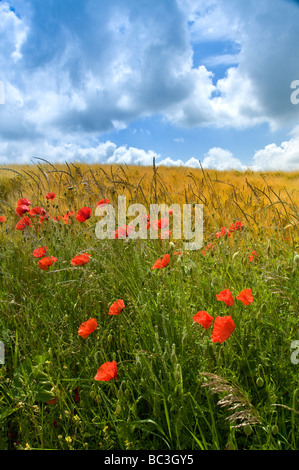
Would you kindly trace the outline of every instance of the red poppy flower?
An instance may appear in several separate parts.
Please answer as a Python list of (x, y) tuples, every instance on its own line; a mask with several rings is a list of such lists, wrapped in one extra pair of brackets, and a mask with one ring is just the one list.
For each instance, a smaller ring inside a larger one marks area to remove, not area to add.
[(53, 405), (57, 403), (57, 398), (56, 397), (46, 402), (46, 404), (51, 405)]
[(134, 231), (134, 227), (133, 226), (123, 225), (114, 231), (114, 238), (118, 239), (119, 238), (124, 238), (128, 236), (128, 235)]
[(42, 270), (47, 271), (49, 267), (50, 266), (54, 263), (58, 261), (59, 260), (55, 257), (49, 256), (50, 257), (45, 257), (41, 259), (38, 261), (38, 265)]
[(105, 198), (101, 199), (100, 201), (98, 201), (96, 205), (98, 206), (103, 205), (110, 204), (110, 200)]
[(205, 311), (199, 311), (193, 318), (194, 321), (198, 323), (206, 329), (208, 329), (211, 325), (213, 321), (213, 317), (210, 315)]
[(225, 235), (229, 236), (231, 235), (229, 230), (227, 228), (223, 226), (220, 231), (216, 233), (216, 238), (219, 239), (219, 237), (224, 237)]
[(252, 251), (251, 253), (252, 254), (248, 256), (248, 258), (250, 262), (254, 262), (256, 259), (257, 258), (256, 251)]
[(56, 196), (57, 195), (53, 192), (49, 192), (51, 193), (46, 194), (46, 196), (45, 196), (47, 200), (53, 200)]
[(68, 210), (66, 214), (62, 217), (64, 221), (65, 225), (66, 224), (70, 223), (71, 219), (75, 216), (75, 212), (74, 210), (72, 211)]
[(121, 313), (124, 310), (125, 306), (124, 301), (120, 299), (116, 301), (111, 305), (111, 306), (108, 313), (110, 315), (117, 315)]
[(151, 222), (150, 221), (150, 215), (142, 215), (142, 219), (145, 220), (146, 220), (147, 226), (147, 230), (149, 230)]
[(23, 198), (17, 201), (17, 206), (23, 205), (30, 206), (32, 204), (30, 200), (26, 198)]
[(50, 218), (50, 214), (46, 214), (45, 216), (40, 216), (39, 222), (41, 225)]
[(154, 228), (154, 229), (158, 231), (160, 229), (167, 228), (169, 225), (170, 219), (166, 217), (167, 218), (162, 218), (156, 221), (151, 222), (150, 226)]
[(81, 324), (78, 330), (78, 335), (85, 339), (94, 331), (96, 330), (97, 326), (97, 320), (94, 318), (92, 318)]
[(222, 343), (229, 338), (235, 329), (235, 325), (231, 316), (227, 316), (223, 317), (217, 316), (215, 320), (213, 329), (211, 337), (212, 342), (215, 343)]
[[(52, 399), (46, 402), (48, 404), (52, 405), (57, 403), (58, 398), (57, 396)], [(61, 391), (57, 389), (57, 392), (54, 392), (57, 394), (58, 391), (61, 396)], [(56, 388), (57, 386), (55, 385), (54, 387)]]
[(79, 387), (76, 387), (73, 391), (74, 397), (74, 401), (77, 402), (79, 401), (80, 397), (79, 391), (80, 391)]
[(237, 222), (233, 223), (229, 229), (231, 231), (236, 231), (241, 230), (244, 226), (243, 222), (239, 221), (235, 221)]
[(91, 217), (91, 208), (89, 207), (84, 207), (78, 211), (76, 216), (76, 220), (77, 220), (82, 223), (84, 222)]
[(16, 225), (16, 229), (19, 230), (24, 230), (26, 226), (31, 226), (31, 221), (29, 217), (28, 216), (24, 216)]
[(46, 404), (53, 405), (57, 403), (57, 398), (56, 397), (46, 402)]
[(16, 210), (15, 209), (16, 214), (20, 216), (21, 217), (26, 213), (30, 211), (30, 207), (27, 205), (23, 204), (21, 205), (17, 205)]
[(226, 289), (215, 295), (218, 301), (223, 301), (227, 306), (231, 306), (234, 305), (234, 299), (229, 289)]
[(40, 258), (45, 257), (47, 250), (47, 246), (43, 246), (45, 247), (40, 247), (34, 250), (32, 250), (34, 251), (30, 254), (36, 258)]
[(171, 255), (167, 254), (163, 256), (162, 259), (160, 258), (156, 261), (152, 267), (152, 269), (160, 269), (168, 266), (170, 261), (170, 256)]
[(41, 207), (34, 207), (29, 211), (29, 215), (33, 217), (35, 217), (37, 215), (41, 216), (45, 216), (47, 213), (45, 209)]
[(183, 253), (183, 251), (176, 251), (172, 254), (175, 256), (181, 256)]
[(169, 226), (169, 222), (170, 222), (169, 218), (160, 218), (162, 219), (158, 220), (158, 228), (161, 229), (165, 228)]
[(75, 256), (71, 261), (71, 264), (75, 266), (79, 266), (87, 264), (90, 260), (90, 255), (86, 253)]
[(117, 365), (116, 361), (111, 361), (113, 362), (107, 362), (101, 365), (97, 372), (97, 373), (94, 378), (95, 380), (100, 381), (109, 381), (113, 379), (117, 380)]
[(253, 303), (253, 297), (251, 289), (249, 288), (250, 289), (246, 289), (240, 292), (238, 296), (236, 298), (241, 301), (244, 305), (249, 305), (252, 301)]
[(203, 248), (202, 252), (205, 257), (208, 251), (213, 251), (215, 247), (215, 243), (208, 243), (204, 249)]
[(119, 237), (123, 237), (122, 238), (127, 236), (127, 225), (124, 225), (120, 227), (114, 231), (114, 238), (118, 239)]
[(0, 216), (0, 223), (4, 223), (7, 219), (3, 216)]

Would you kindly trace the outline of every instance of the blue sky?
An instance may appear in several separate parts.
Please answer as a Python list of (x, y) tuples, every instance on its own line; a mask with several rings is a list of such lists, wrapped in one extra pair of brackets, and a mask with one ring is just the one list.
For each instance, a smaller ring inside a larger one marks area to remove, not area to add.
[(40, 157), (52, 162), (79, 161), (90, 163), (118, 163), (151, 165), (154, 156), (157, 164), (199, 167), (199, 161), (206, 168), (245, 170), (249, 167), (255, 170), (299, 170), (299, 105), (291, 103), (291, 83), (299, 78), (299, 2), (290, 0), (35, 0), (0, 0), (0, 80), (4, 89), (4, 99), (0, 107), (0, 165), (35, 162), (34, 157)]

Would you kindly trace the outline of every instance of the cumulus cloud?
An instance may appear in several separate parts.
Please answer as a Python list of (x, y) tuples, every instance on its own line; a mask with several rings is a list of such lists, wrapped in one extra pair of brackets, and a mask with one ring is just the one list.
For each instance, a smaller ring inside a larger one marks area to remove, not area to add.
[(25, 164), (36, 163), (35, 158), (41, 158), (51, 162), (62, 163), (73, 161), (74, 162), (83, 162), (91, 164), (96, 163), (147, 165), (152, 165), (154, 158), (158, 159), (159, 155), (151, 150), (147, 151), (138, 148), (123, 146), (118, 147), (115, 143), (108, 141), (99, 143), (95, 146), (92, 145), (83, 147), (76, 143), (64, 143), (55, 145), (47, 142), (37, 141), (39, 142), (27, 142), (25, 146), (26, 150), (21, 150), (25, 143), (0, 142), (0, 164), (9, 164), (10, 161), (16, 161), (21, 164)]
[[(55, 5), (50, 1), (25, 0), (21, 2), (16, 0), (16, 5), (21, 11), (21, 19), (4, 3), (0, 13), (1, 18), (13, 17), (3, 23), (3, 35), (11, 36), (10, 47), (5, 48), (5, 55), (15, 52), (22, 55), (20, 68), (11, 67), (4, 78), (5, 82), (14, 84), (22, 97), (23, 105), (14, 118), (18, 124), (35, 128), (36, 133), (40, 130), (73, 134), (83, 133), (93, 136), (111, 130), (125, 128), (133, 119), (159, 112), (171, 102), (179, 100), (188, 94), (188, 84), (184, 80), (185, 71), (192, 65), (192, 50), (187, 41), (186, 25), (175, 0), (148, 5), (134, 0), (126, 3), (120, 0), (98, 2), (94, 0), (76, 1), (76, 7), (68, 0)], [(3, 122), (16, 102), (8, 96), (4, 107), (0, 110)], [(26, 37), (17, 38), (16, 26), (26, 32)], [(0, 134), (4, 140), (6, 136), (5, 129), (0, 126)], [(177, 33), (173, 37), (173, 28)]]
[(167, 167), (176, 166), (185, 166), (185, 163), (181, 160), (173, 160), (172, 158), (168, 157), (159, 162), (157, 162), (157, 166), (169, 166)]
[(153, 159), (160, 157), (155, 152), (151, 150), (147, 151), (140, 149), (129, 147), (128, 149), (125, 145), (115, 149), (113, 155), (108, 158), (107, 163), (128, 164), (128, 165), (132, 164), (137, 165), (150, 165), (153, 163)]
[(0, 142), (0, 165), (8, 165), (12, 162), (23, 164), (36, 163), (38, 158), (57, 163), (74, 162), (81, 162), (91, 164), (96, 163), (138, 165), (152, 166), (154, 157), (157, 166), (214, 169), (222, 171), (234, 169), (244, 171), (249, 168), (255, 171), (274, 170), (288, 171), (299, 169), (299, 126), (292, 133), (291, 138), (280, 145), (270, 144), (255, 152), (248, 165), (244, 165), (231, 151), (218, 147), (214, 147), (208, 150), (202, 158), (192, 157), (186, 161), (169, 157), (163, 158), (156, 151), (122, 145), (118, 146), (110, 141), (102, 142), (83, 146), (74, 142), (55, 144), (39, 140), (35, 141), (26, 141), (25, 146), (23, 141), (16, 142), (12, 140), (8, 142)]
[(27, 37), (28, 28), (10, 7), (7, 2), (1, 2), (0, 7), (0, 15), (1, 19), (0, 26), (0, 34), (1, 48), (0, 52), (1, 62), (1, 70), (5, 69), (7, 73), (10, 66), (22, 58), (21, 49)]
[[(266, 123), (273, 129), (283, 126), (295, 126), (298, 121), (298, 110), (290, 101), (290, 83), (299, 77), (298, 21), (299, 9), (294, 2), (276, 0), (274, 9), (270, 0), (249, 1), (231, 0), (169, 0), (147, 2), (115, 0), (76, 0), (76, 8), (72, 0), (57, 1), (45, 0), (10, 0), (2, 0), (0, 4), (0, 59), (1, 65), (0, 78), (5, 84), (5, 105), (0, 105), (0, 159), (12, 161), (30, 160), (36, 153), (54, 161), (73, 159), (119, 163), (150, 164), (156, 151), (99, 141), (105, 140), (105, 133), (124, 130), (131, 124), (135, 126), (138, 119), (157, 116), (171, 125), (186, 128), (202, 127), (242, 129)], [(255, 153), (253, 163), (258, 169), (264, 160), (269, 165), (276, 165), (282, 153), (288, 165), (296, 165), (295, 147), (296, 137), (280, 146), (270, 145)], [(230, 165), (240, 169), (244, 166), (231, 152), (215, 146), (204, 157), (203, 164), (223, 169)], [(197, 45), (211, 44), (223, 44), (224, 53), (203, 57), (195, 65), (194, 54)], [(212, 70), (219, 65), (226, 65), (226, 72), (220, 77)], [(183, 164), (192, 167), (198, 164), (195, 156)], [(161, 161), (172, 166), (175, 161), (171, 156)], [(229, 51), (225, 51), (226, 44), (230, 44)]]
[[(76, 8), (67, 0), (54, 7), (49, 0), (15, 0), (16, 7), (21, 11), (20, 16), (9, 8), (8, 2), (1, 2), (1, 33), (4, 38), (3, 59), (21, 62), (20, 67), (11, 67), (7, 78), (13, 86), (18, 87), (25, 105), (19, 119), (37, 126), (42, 118), (42, 126), (60, 128), (69, 133), (81, 131), (91, 133), (101, 132), (126, 125), (139, 116), (160, 113), (172, 122), (187, 126), (206, 125), (237, 126), (240, 121), (247, 125), (260, 121), (275, 122), (275, 120), (292, 118), (294, 110), (289, 104), (289, 86), (298, 71), (299, 52), (293, 47), (297, 39), (297, 23), (298, 13), (296, 7), (282, 0), (277, 0), (276, 8), (269, 8), (268, 0), (241, 2), (237, 1), (195, 0), (186, 2), (170, 0), (145, 4), (141, 2), (103, 1), (100, 5), (94, 0), (76, 2)], [(232, 40), (238, 47), (238, 54), (214, 57), (214, 63), (225, 59), (234, 60), (236, 66), (229, 69), (225, 77), (214, 83), (212, 71), (202, 64), (194, 68), (192, 46), (201, 41)], [(281, 30), (281, 17), (288, 25), (287, 29)], [(289, 61), (289, 50), (296, 56)]]
[(212, 168), (220, 170), (227, 170), (236, 169), (241, 171), (246, 169), (247, 167), (243, 165), (238, 158), (234, 157), (230, 151), (220, 148), (215, 147), (209, 150), (204, 159), (202, 163), (203, 168)]
[[(182, 104), (181, 114), (172, 117), (175, 122), (196, 125), (208, 124), (215, 126), (247, 127), (266, 122), (273, 130), (282, 125), (296, 125), (298, 118), (297, 110), (290, 103), (290, 84), (299, 74), (299, 49), (296, 45), (298, 36), (298, 7), (295, 3), (278, 0), (273, 7), (268, 0), (239, 2), (239, 0), (228, 0), (224, 2), (213, 0), (178, 0), (181, 7), (190, 23), (189, 35), (193, 45), (215, 41), (232, 42), (235, 46), (235, 54), (225, 54), (208, 57), (202, 66), (211, 66), (226, 62), (234, 65), (227, 69), (226, 75), (215, 82), (211, 79), (214, 89), (210, 88), (201, 80), (200, 76), (193, 73), (193, 86)], [(205, 99), (199, 99), (198, 87)], [(282, 20), (289, 27), (281, 28)], [(206, 121), (203, 117), (202, 109), (205, 109)]]
[(285, 171), (298, 170), (299, 166), (299, 127), (297, 127), (293, 130), (291, 139), (287, 141), (282, 142), (281, 145), (271, 144), (268, 145), (263, 148), (254, 153), (252, 169), (256, 171), (269, 170), (280, 170)]

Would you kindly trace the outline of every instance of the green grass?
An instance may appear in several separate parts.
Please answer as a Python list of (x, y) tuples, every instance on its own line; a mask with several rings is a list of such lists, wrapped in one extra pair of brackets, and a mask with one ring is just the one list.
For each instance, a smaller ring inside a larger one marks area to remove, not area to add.
[[(270, 240), (262, 234), (253, 235), (249, 226), (229, 237), (216, 240), (215, 250), (204, 257), (201, 250), (173, 257), (173, 248), (168, 241), (134, 240), (96, 240), (94, 220), (81, 224), (75, 221), (71, 226), (48, 221), (38, 231), (33, 227), (19, 233), (7, 224), (0, 227), (0, 339), (5, 343), (5, 364), (0, 367), (0, 449), (42, 449), (165, 450), (223, 450), (227, 447), (242, 450), (298, 450), (298, 429), (299, 365), (291, 362), (291, 342), (299, 339), (298, 324), (298, 268), (293, 263), (295, 248), (278, 240), (275, 233)], [(211, 342), (212, 327), (206, 330), (192, 320), (199, 310), (206, 310), (212, 317), (231, 315), (237, 328), (223, 344)], [(237, 300), (231, 308), (216, 300), (216, 294), (229, 287), (235, 298), (244, 288), (252, 288), (254, 302), (246, 306)], [(36, 259), (31, 256), (32, 249), (47, 245), (49, 254), (59, 259), (46, 273), (38, 268)], [(94, 377), (100, 365), (111, 360), (117, 361), (118, 373), (117, 380), (97, 382)], [(97, 318), (98, 328), (85, 340), (78, 335), (78, 326), (90, 318)], [(88, 265), (75, 268), (69, 264), (73, 256), (86, 251), (93, 257)], [(171, 254), (169, 267), (159, 270), (150, 269), (157, 258), (167, 252)], [(125, 310), (118, 316), (108, 316), (109, 306), (120, 297), (125, 303)], [(254, 263), (249, 263), (248, 256), (255, 249), (259, 256)], [(244, 420), (234, 419), (235, 411), (242, 411)], [(228, 397), (229, 393), (237, 409), (232, 409)], [(215, 382), (209, 383), (210, 377), (203, 374), (214, 374)], [(56, 397), (54, 405), (46, 403)]]

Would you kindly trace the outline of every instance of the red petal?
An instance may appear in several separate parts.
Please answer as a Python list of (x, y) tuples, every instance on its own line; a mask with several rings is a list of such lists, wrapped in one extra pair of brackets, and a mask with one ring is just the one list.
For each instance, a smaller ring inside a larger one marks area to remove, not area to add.
[(231, 317), (232, 316), (221, 317), (217, 316), (215, 320), (212, 335), (211, 334), (211, 339), (213, 343), (222, 343), (226, 340), (228, 339), (235, 329), (235, 325)]
[(94, 379), (98, 381), (108, 381), (112, 379), (117, 379), (117, 366), (116, 361), (111, 361), (113, 362), (107, 362), (101, 365), (96, 374), (94, 378)]

